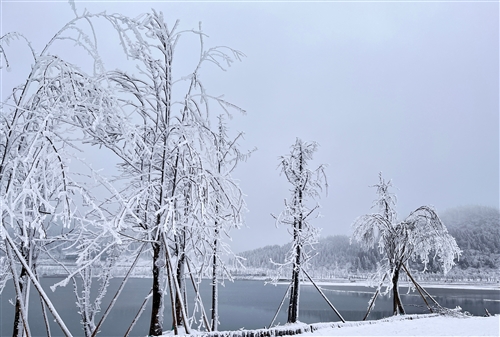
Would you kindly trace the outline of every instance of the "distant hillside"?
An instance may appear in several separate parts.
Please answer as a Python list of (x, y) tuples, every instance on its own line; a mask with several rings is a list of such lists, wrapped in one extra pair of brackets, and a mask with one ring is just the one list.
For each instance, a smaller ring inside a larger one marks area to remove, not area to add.
[[(328, 270), (338, 273), (353, 273), (357, 271), (375, 271), (377, 263), (380, 258), (380, 254), (375, 250), (367, 251), (363, 251), (357, 243), (349, 244), (349, 236), (340, 235), (338, 236), (330, 236), (323, 238), (315, 245), (316, 255), (309, 263), (310, 268), (317, 271), (324, 270)], [(275, 265), (271, 261), (279, 263), (283, 263), (286, 255), (290, 248), (290, 244), (280, 246), (276, 245), (264, 247), (238, 254), (245, 259), (243, 263), (246, 267), (268, 269), (274, 269)]]
[(463, 251), (462, 255), (457, 264), (462, 269), (473, 268), (477, 269), (488, 268), (500, 268), (500, 213), (498, 209), (490, 207), (478, 206), (464, 206), (448, 210), (441, 214), (441, 219), (448, 229), (450, 234), (455, 238), (459, 246)]
[[(500, 213), (498, 209), (479, 206), (465, 206), (444, 211), (440, 216), (450, 233), (456, 240), (463, 253), (457, 264), (461, 270), (475, 271), (488, 269), (490, 273), (500, 268)], [(367, 251), (362, 250), (357, 243), (349, 244), (349, 237), (341, 235), (321, 238), (315, 246), (317, 254), (310, 262), (309, 268), (319, 274), (351, 274), (359, 272), (375, 272), (380, 256), (378, 250), (374, 249)], [(245, 259), (243, 263), (246, 267), (271, 270), (275, 268), (271, 260), (282, 264), (291, 244), (281, 246), (275, 245), (244, 252), (239, 255)], [(439, 271), (439, 267), (431, 262), (428, 267), (429, 272)], [(413, 267), (419, 267), (417, 262)]]

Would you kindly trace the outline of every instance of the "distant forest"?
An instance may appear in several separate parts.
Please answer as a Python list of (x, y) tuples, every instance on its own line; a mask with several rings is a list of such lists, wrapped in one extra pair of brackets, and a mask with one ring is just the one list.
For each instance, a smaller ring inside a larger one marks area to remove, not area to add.
[[(462, 252), (461, 256), (452, 272), (463, 271), (476, 272), (483, 271), (495, 273), (500, 269), (500, 212), (496, 208), (480, 206), (462, 206), (443, 212), (440, 216), (443, 222), (447, 227), (449, 232), (455, 239)], [(376, 248), (365, 252), (355, 241), (351, 244), (348, 236), (342, 235), (323, 237), (315, 246), (316, 256), (310, 260), (307, 268), (314, 272), (316, 276), (339, 277), (362, 273), (375, 272), (381, 256)], [(242, 264), (250, 269), (271, 270), (277, 269), (273, 262), (283, 263), (285, 256), (289, 250), (291, 244), (267, 246), (238, 254), (243, 258)], [(427, 272), (432, 273), (440, 272), (438, 264), (432, 262), (432, 258), (427, 268)], [(412, 263), (411, 267), (422, 271), (424, 265), (417, 263)]]

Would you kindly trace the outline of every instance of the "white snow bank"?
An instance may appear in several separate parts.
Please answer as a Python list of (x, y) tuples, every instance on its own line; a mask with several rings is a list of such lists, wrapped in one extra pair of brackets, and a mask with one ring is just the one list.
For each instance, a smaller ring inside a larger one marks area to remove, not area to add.
[[(437, 314), (427, 314), (425, 315), (406, 315), (367, 321), (356, 321), (308, 324), (299, 322), (275, 327), (268, 330), (264, 329), (210, 332), (191, 331), (191, 336), (202, 337), (252, 337), (275, 336), (289, 336), (293, 335), (297, 337), (308, 336), (500, 336), (500, 315), (489, 317), (473, 317), (445, 316)], [(173, 336), (173, 331), (164, 332), (164, 336)], [(181, 335), (185, 331), (178, 331)]]
[(500, 336), (500, 315), (489, 317), (460, 317), (421, 315), (412, 319), (405, 319), (405, 316), (393, 317), (374, 321), (356, 322), (360, 324), (351, 324), (352, 322), (347, 322), (343, 328), (341, 323), (337, 325), (342, 327), (329, 327), (321, 328), (313, 332), (307, 332), (298, 336)]

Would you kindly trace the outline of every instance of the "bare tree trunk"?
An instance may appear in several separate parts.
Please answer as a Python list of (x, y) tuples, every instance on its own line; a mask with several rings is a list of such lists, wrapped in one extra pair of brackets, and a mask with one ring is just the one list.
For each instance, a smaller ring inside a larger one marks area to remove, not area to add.
[(394, 315), (405, 314), (405, 312), (400, 298), (398, 286), (399, 276), (399, 274), (401, 266), (397, 265), (395, 268), (394, 274), (392, 279), (393, 287), (393, 313)]
[(219, 232), (217, 226), (217, 221), (216, 223), (214, 245), (213, 249), (212, 264), (212, 311), (211, 315), (212, 321), (212, 331), (218, 331), (218, 323), (219, 319), (218, 314), (218, 281), (217, 272), (218, 264), (217, 266), (218, 243), (218, 234)]
[(295, 224), (294, 233), (294, 241), (296, 245), (295, 260), (293, 264), (292, 279), (292, 283), (290, 295), (290, 301), (288, 311), (288, 323), (295, 323), (298, 319), (298, 312), (300, 289), (300, 280), (301, 258), (301, 248), (299, 243), (297, 242), (301, 225), (300, 222)]
[(152, 244), (153, 248), (153, 275), (152, 298), (152, 306), (151, 319), (149, 331), (149, 336), (161, 336), (163, 332), (162, 322), (163, 310), (163, 281), (165, 253), (162, 241)]
[[(171, 256), (169, 250), (169, 248), (166, 243), (167, 241), (165, 233), (162, 233), (163, 239), (167, 262), (166, 267), (167, 267), (173, 281), (173, 284), (175, 288), (176, 296), (180, 299), (179, 304), (181, 310), (182, 318), (183, 323), (184, 321), (185, 334), (190, 334), (190, 330), (188, 317), (185, 308), (184, 303), (184, 299), (180, 291), (180, 288), (174, 273)], [(177, 326), (175, 326), (173, 330), (177, 330)], [(170, 276), (169, 279), (170, 282)]]
[[(302, 229), (303, 214), (299, 214), (298, 218), (294, 219), (294, 236), (293, 240), (295, 247), (295, 259), (293, 265), (292, 280), (292, 284), (290, 296), (290, 303), (288, 313), (288, 323), (293, 323), (297, 322), (298, 318), (299, 305), (300, 287), (301, 256), (301, 248), (302, 243), (300, 238)], [(302, 198), (303, 200), (302, 190), (303, 186), (297, 186), (295, 192), (297, 198), (294, 206), (298, 208), (300, 213), (302, 211)], [(303, 155), (302, 148), (299, 157), (299, 176), (302, 176), (303, 170)]]
[(177, 294), (175, 304), (176, 319), (178, 326), (184, 326), (186, 325), (183, 319), (181, 300), (186, 305), (185, 294), (186, 296), (186, 290), (184, 274), (185, 268), (185, 255), (184, 246), (185, 242), (181, 242), (179, 245), (178, 254), (177, 272), (176, 274), (177, 282), (179, 285), (179, 290), (180, 294)]
[[(14, 324), (13, 333), (13, 337), (22, 337), (23, 333), (23, 319), (22, 315), (23, 307), (21, 301), (24, 301), (24, 286), (27, 282), (27, 273), (26, 269), (22, 266), (21, 272), (18, 279), (18, 287), (16, 287), (20, 292), (16, 297), (15, 311)], [(13, 278), (13, 281), (16, 282), (16, 278)]]

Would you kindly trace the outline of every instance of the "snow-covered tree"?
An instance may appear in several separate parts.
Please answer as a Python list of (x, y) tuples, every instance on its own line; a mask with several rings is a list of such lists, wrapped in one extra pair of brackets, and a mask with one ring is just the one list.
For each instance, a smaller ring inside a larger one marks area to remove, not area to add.
[(243, 136), (241, 132), (233, 139), (229, 138), (228, 133), (228, 129), (224, 120), (223, 115), (218, 115), (218, 129), (214, 136), (214, 150), (211, 156), (211, 161), (214, 165), (212, 174), (214, 178), (208, 193), (212, 194), (209, 205), (212, 209), (213, 221), (213, 227), (208, 227), (211, 232), (208, 236), (211, 240), (211, 260), (212, 269), (211, 273), (212, 285), (212, 300), (211, 327), (212, 331), (217, 331), (219, 322), (218, 305), (218, 290), (219, 278), (222, 276), (232, 277), (224, 267), (224, 262), (222, 258), (222, 254), (232, 254), (230, 249), (222, 239), (222, 235), (229, 237), (229, 231), (233, 228), (239, 228), (243, 222), (242, 214), (245, 208), (243, 194), (231, 175), (232, 172), (240, 161), (246, 159), (249, 154), (242, 154), (239, 149), (238, 144), (238, 139)]
[[(80, 68), (51, 52), (51, 47), (57, 42), (70, 40), (92, 54), (93, 46), (91, 41), (82, 37), (82, 31), (74, 24), (84, 18), (75, 18), (53, 36), (40, 52), (35, 52), (26, 38), (18, 33), (8, 33), (0, 38), (0, 55), (4, 68), (13, 68), (6, 48), (14, 38), (26, 41), (32, 56), (30, 71), (23, 83), (13, 88), (12, 92), (2, 104), (0, 144), (0, 209), (1, 215), (0, 238), (5, 241), (5, 247), (16, 289), (16, 310), (13, 336), (19, 336), (29, 331), (28, 320), (29, 289), (32, 282), (43, 300), (42, 307), (47, 328), (49, 329), (44, 306), (46, 304), (67, 336), (68, 331), (38, 282), (37, 267), (38, 256), (48, 253), (50, 247), (62, 241), (70, 240), (67, 235), (70, 231), (76, 234), (87, 225), (100, 228), (100, 237), (106, 236), (109, 223), (104, 204), (98, 201), (87, 186), (96, 181), (92, 170), (85, 176), (72, 171), (70, 162), (80, 160), (73, 154), (81, 140), (75, 140), (75, 120), (100, 111), (112, 109), (113, 100), (92, 76), (86, 75)], [(57, 226), (62, 228), (56, 235), (51, 228)], [(89, 249), (96, 244), (92, 243), (81, 251)]]
[[(238, 108), (219, 97), (210, 96), (201, 82), (201, 67), (203, 63), (210, 62), (223, 69), (235, 59), (240, 59), (241, 53), (226, 47), (204, 48), (204, 34), (201, 30), (179, 31), (177, 22), (171, 28), (165, 23), (162, 13), (152, 12), (133, 19), (120, 15), (103, 15), (116, 30), (128, 60), (139, 70), (135, 74), (119, 70), (108, 72), (106, 77), (111, 87), (119, 96), (122, 110), (104, 120), (102, 129), (94, 129), (95, 119), (80, 120), (83, 130), (94, 137), (93, 144), (107, 147), (119, 157), (122, 174), (117, 181), (123, 186), (120, 191), (121, 208), (116, 219), (116, 230), (136, 240), (149, 242), (152, 252), (152, 309), (149, 335), (161, 335), (163, 331), (164, 284), (168, 286), (172, 307), (172, 318), (175, 334), (181, 326), (189, 334), (190, 324), (187, 314), (185, 286), (185, 267), (189, 259), (203, 262), (206, 242), (214, 243), (213, 239), (207, 239), (206, 226), (216, 218), (211, 189), (220, 184), (218, 172), (208, 158), (216, 143), (209, 121), (209, 101), (215, 102), (224, 110)], [(174, 78), (174, 62), (179, 41), (189, 34), (199, 39), (199, 58), (191, 73)]]
[(283, 224), (291, 227), (292, 241), (292, 245), (287, 257), (286, 261), (281, 267), (292, 265), (292, 271), (290, 293), (290, 300), (288, 308), (288, 323), (295, 323), (298, 318), (299, 308), (300, 280), (301, 270), (312, 256), (313, 246), (317, 241), (319, 233), (319, 229), (311, 225), (308, 220), (315, 210), (319, 208), (318, 203), (313, 207), (308, 206), (308, 198), (315, 199), (319, 197), (321, 191), (327, 188), (327, 182), (324, 170), (325, 166), (321, 165), (317, 168), (313, 170), (308, 168), (308, 162), (313, 159), (313, 155), (319, 146), (315, 142), (307, 143), (297, 138), (296, 142), (291, 148), (290, 154), (285, 156), (280, 157), (280, 165), (281, 171), (286, 177), (288, 181), (292, 186), (291, 191), (291, 198), (285, 201), (285, 208), (279, 215), (275, 217), (277, 224)]
[[(128, 239), (149, 244), (153, 259), (152, 313), (149, 335), (162, 335), (164, 286), (168, 285), (172, 307), (172, 318), (175, 334), (181, 326), (189, 333), (190, 319), (187, 314), (185, 277), (189, 259), (195, 265), (199, 278), (210, 268), (220, 274), (220, 252), (226, 249), (219, 236), (240, 224), (243, 205), (242, 193), (230, 174), (233, 165), (241, 158), (234, 142), (227, 145), (223, 128), (212, 131), (210, 124), (209, 101), (215, 102), (225, 113), (240, 109), (219, 97), (209, 96), (201, 80), (201, 65), (208, 62), (224, 69), (243, 54), (226, 47), (205, 48), (202, 30), (178, 31), (178, 22), (170, 29), (164, 21), (162, 13), (153, 12), (133, 19), (117, 14), (92, 14), (85, 12), (79, 17), (75, 9), (76, 17), (60, 30), (40, 53), (32, 52), (34, 60), (26, 82), (13, 90), (13, 94), (2, 104), (2, 132), (0, 140), (0, 203), (2, 215), (1, 238), (6, 241), (1, 245), (7, 256), (1, 262), (9, 261), (11, 275), (15, 280), (18, 304), (15, 336), (28, 329), (26, 308), (28, 295), (26, 274), (37, 284), (33, 277), (41, 243), (49, 241), (59, 248), (72, 249), (78, 252), (77, 270), (68, 272), (67, 278), (55, 285), (53, 289), (72, 280), (86, 337), (95, 335), (100, 325), (93, 321), (99, 311), (109, 276), (110, 265), (103, 266), (100, 261), (103, 255)], [(136, 66), (137, 74), (119, 70), (105, 72), (97, 51), (97, 35), (92, 21), (103, 18), (113, 26), (130, 64)], [(82, 166), (88, 169), (86, 175), (72, 171), (75, 166), (69, 162), (81, 160), (73, 153), (82, 142), (112, 151), (120, 162), (120, 175), (112, 181), (104, 178), (83, 161)], [(91, 55), (94, 73), (90, 76), (74, 65), (50, 53), (50, 46), (65, 39), (73, 42)], [(199, 43), (199, 57), (190, 73), (174, 76), (174, 55), (179, 38), (191, 34)], [(10, 66), (4, 46), (13, 38), (24, 38), (19, 34), (7, 34), (1, 38), (0, 55), (5, 65)], [(52, 241), (47, 238), (47, 227), (59, 224), (67, 230)], [(103, 284), (95, 300), (90, 299), (90, 287), (98, 274)], [(93, 35), (89, 35), (77, 24), (81, 21), (88, 23)], [(93, 188), (107, 191), (99, 201)], [(81, 279), (81, 288), (77, 288), (77, 278)], [(44, 293), (44, 301), (53, 309)], [(20, 261), (22, 271), (16, 272)], [(44, 251), (50, 256), (50, 248)]]
[(360, 243), (365, 248), (371, 248), (377, 245), (384, 258), (381, 264), (378, 276), (382, 278), (381, 282), (387, 281), (387, 291), (392, 290), (394, 315), (405, 313), (398, 291), (398, 283), (400, 272), (410, 260), (417, 260), (423, 262), (424, 266), (428, 264), (430, 256), (441, 264), (446, 274), (454, 264), (454, 259), (459, 257), (461, 252), (454, 239), (448, 232), (435, 210), (429, 206), (422, 206), (413, 211), (403, 220), (399, 221), (395, 210), (396, 198), (389, 190), (392, 185), (390, 181), (385, 181), (380, 172), (379, 177), (379, 184), (373, 186), (377, 189), (378, 198), (373, 207), (378, 207), (378, 213), (367, 214), (356, 219), (353, 224), (354, 231), (351, 239)]

